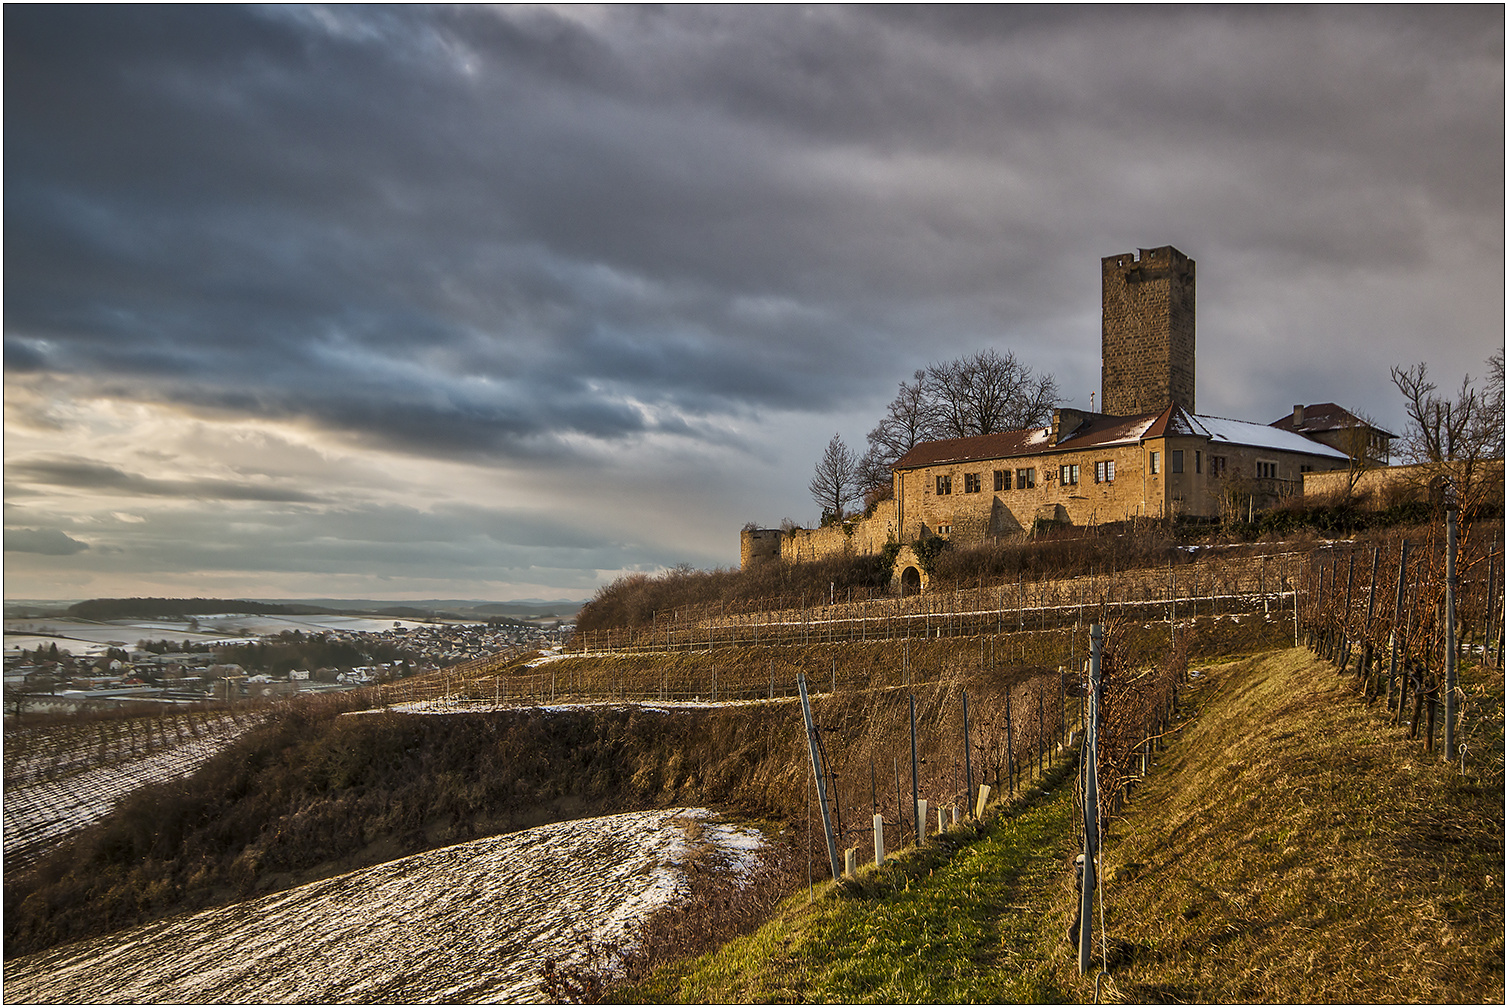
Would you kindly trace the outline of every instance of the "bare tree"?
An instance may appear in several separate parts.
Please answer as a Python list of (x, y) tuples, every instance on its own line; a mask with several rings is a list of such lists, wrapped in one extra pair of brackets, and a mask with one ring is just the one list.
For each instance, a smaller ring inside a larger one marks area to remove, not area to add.
[(929, 366), (925, 373), (926, 392), (933, 405), (934, 437), (957, 438), (1023, 429), (1046, 423), (1059, 392), (1051, 375), (1035, 376), (1009, 352), (1003, 356), (991, 348), (954, 361)]
[(1355, 492), (1358, 484), (1365, 473), (1386, 464), (1386, 456), (1379, 444), (1386, 444), (1376, 432), (1381, 428), (1373, 418), (1365, 414), (1360, 414), (1339, 431), (1335, 446), (1348, 455), (1346, 492), (1348, 497)]
[(839, 434), (835, 434), (817, 464), (809, 489), (822, 512), (822, 524), (843, 520), (845, 508), (859, 496), (859, 460), (847, 446)]
[(1433, 493), (1449, 485), (1464, 513), (1471, 513), (1486, 500), (1488, 493), (1501, 486), (1501, 467), (1486, 463), (1503, 457), (1502, 353), (1489, 358), (1491, 388), (1478, 389), (1467, 374), (1452, 399), (1437, 395), (1437, 387), (1428, 377), (1426, 363), (1406, 368), (1392, 367), (1391, 378), (1405, 398), (1409, 424), (1403, 439), (1401, 457), (1419, 468), (1419, 482)]
[(890, 497), (890, 465), (920, 442), (1020, 430), (1048, 422), (1059, 391), (1051, 375), (1036, 376), (1009, 352), (1003, 356), (991, 348), (950, 362), (936, 363), (914, 373), (912, 381), (903, 381), (878, 425), (866, 435), (870, 447), (860, 462), (860, 483), (867, 504)]
[[(1465, 376), (1454, 399), (1438, 396), (1436, 384), (1428, 379), (1426, 364), (1422, 362), (1406, 369), (1395, 366), (1391, 370), (1392, 381), (1405, 398), (1409, 425), (1403, 440), (1402, 455), (1409, 462), (1419, 464), (1498, 456), (1502, 454), (1501, 399), (1501, 378), (1496, 376), (1498, 391), (1477, 390), (1469, 375)], [(1496, 355), (1495, 369), (1501, 369), (1501, 355)]]

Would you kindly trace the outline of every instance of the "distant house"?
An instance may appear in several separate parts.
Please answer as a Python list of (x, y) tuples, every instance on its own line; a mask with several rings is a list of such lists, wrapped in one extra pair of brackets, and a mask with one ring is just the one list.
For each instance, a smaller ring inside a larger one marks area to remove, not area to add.
[(1307, 405), (1294, 405), (1292, 413), (1269, 423), (1271, 427), (1295, 433), (1337, 449), (1367, 469), (1389, 465), (1391, 443), (1397, 436), (1366, 421), (1333, 402)]

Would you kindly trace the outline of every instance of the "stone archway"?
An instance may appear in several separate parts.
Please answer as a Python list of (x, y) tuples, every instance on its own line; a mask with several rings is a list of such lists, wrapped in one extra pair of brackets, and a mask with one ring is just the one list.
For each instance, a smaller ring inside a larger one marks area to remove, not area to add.
[(909, 544), (901, 547), (892, 565), (889, 586), (891, 595), (910, 596), (924, 593), (928, 590), (930, 578), (923, 564)]

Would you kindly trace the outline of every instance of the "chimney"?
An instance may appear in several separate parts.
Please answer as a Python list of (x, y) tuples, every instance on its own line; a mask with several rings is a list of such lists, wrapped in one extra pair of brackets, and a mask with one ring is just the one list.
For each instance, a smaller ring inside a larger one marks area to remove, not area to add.
[(1305, 407), (1300, 404), (1295, 404), (1293, 408), (1292, 421), (1292, 426), (1296, 429), (1301, 429), (1304, 422)]
[(1061, 406), (1054, 409), (1052, 416), (1051, 439), (1053, 444), (1060, 443), (1071, 435), (1082, 424), (1087, 415), (1082, 411)]

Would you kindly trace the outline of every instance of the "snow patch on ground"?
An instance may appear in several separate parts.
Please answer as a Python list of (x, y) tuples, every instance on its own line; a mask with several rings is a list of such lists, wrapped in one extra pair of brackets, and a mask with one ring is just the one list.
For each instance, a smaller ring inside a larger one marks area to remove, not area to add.
[(3, 847), (8, 869), (29, 863), (68, 834), (105, 818), (119, 799), (146, 785), (189, 775), (256, 724), (261, 718), (227, 718), (205, 723), (199, 736), (186, 738), (175, 745), (132, 759), (124, 759), (112, 765), (93, 766), (57, 779), (28, 780), (46, 768), (22, 766), (13, 775), (27, 783), (5, 787), (3, 815), (4, 828)]
[(643, 918), (689, 893), (684, 865), (698, 849), (722, 866), (742, 872), (753, 868), (766, 841), (756, 828), (717, 822), (706, 809), (671, 809), (572, 820), (430, 851), (242, 903), (158, 922), (114, 935), (5, 961), (5, 993), (8, 1003), (499, 1003), (544, 1002), (538, 983), (544, 961), (584, 962), (587, 942), (632, 949)]
[(527, 704), (516, 701), (504, 701), (500, 702), (445, 699), (396, 703), (387, 707), (348, 712), (345, 716), (367, 715), (388, 712), (411, 714), (442, 715), (499, 711), (532, 710), (555, 713), (607, 708), (612, 709), (632, 709), (668, 713), (676, 710), (720, 708), (772, 703), (794, 703), (797, 698), (779, 697), (774, 699), (745, 699), (725, 701), (635, 701), (607, 700), (548, 704)]

